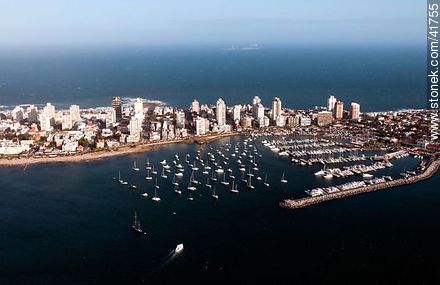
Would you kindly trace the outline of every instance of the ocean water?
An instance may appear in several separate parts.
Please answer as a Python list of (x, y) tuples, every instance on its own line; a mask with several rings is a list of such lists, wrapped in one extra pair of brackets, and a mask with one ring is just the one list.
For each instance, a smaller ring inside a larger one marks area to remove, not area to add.
[(203, 103), (214, 103), (218, 97), (223, 97), (227, 104), (250, 103), (253, 96), (261, 96), (264, 105), (269, 106), (274, 96), (281, 97), (287, 108), (311, 108), (317, 105), (324, 106), (329, 95), (334, 95), (348, 104), (352, 102), (360, 103), (363, 111), (393, 110), (405, 108), (425, 108), (425, 75), (426, 64), (424, 48), (416, 46), (400, 47), (330, 47), (262, 46), (261, 50), (233, 51), (223, 50), (221, 46), (202, 47), (143, 47), (72, 49), (0, 49), (0, 105), (3, 109), (20, 104), (52, 102), (62, 109), (72, 104), (78, 104), (82, 107), (109, 106), (114, 95), (128, 98), (141, 97), (151, 100), (158, 100), (174, 106), (188, 107), (194, 97)]
[[(181, 184), (182, 196), (176, 195), (172, 190), (171, 179), (159, 179), (161, 202), (157, 204), (150, 200), (154, 183), (145, 181), (145, 169), (135, 173), (131, 169), (134, 159), (141, 165), (148, 159), (158, 169), (160, 160), (167, 159), (170, 163), (177, 152), (182, 159), (187, 152), (192, 158), (198, 149), (203, 157), (229, 143), (241, 143), (242, 137), (225, 138), (204, 146), (178, 144), (160, 147), (148, 153), (131, 155), (80, 164), (38, 165), (21, 168), (0, 168), (1, 185), (0, 211), (0, 284), (216, 284), (259, 284), (263, 281), (279, 284), (372, 284), (429, 284), (438, 281), (437, 259), (439, 254), (440, 202), (438, 190), (439, 175), (421, 183), (334, 201), (295, 211), (282, 210), (277, 203), (284, 198), (303, 196), (303, 190), (332, 183), (340, 184), (342, 180), (326, 181), (313, 175), (321, 166), (304, 167), (293, 165), (286, 159), (281, 159), (258, 143), (256, 145), (263, 157), (258, 159), (260, 171), (256, 175), (268, 174), (272, 186), (268, 189), (254, 179), (255, 191), (246, 190), (243, 184), (239, 184), (240, 194), (232, 194), (219, 183), (216, 187), (219, 200), (212, 199), (210, 190), (202, 186), (193, 194), (194, 201), (188, 201), (187, 182), (189, 178), (188, 168)], [(408, 157), (394, 162), (394, 167), (377, 173), (397, 177), (402, 170), (415, 170), (418, 160)], [(136, 235), (130, 228), (136, 210), (147, 236)], [(123, 178), (138, 185), (138, 190), (134, 192), (114, 181), (119, 169)], [(182, 254), (173, 257), (172, 251), (179, 242), (185, 244)], [(283, 171), (290, 182), (283, 186), (279, 181)], [(234, 162), (231, 166), (238, 180), (240, 176)], [(149, 192), (150, 198), (140, 197), (141, 192)], [(203, 175), (199, 173), (195, 178), (204, 183)]]

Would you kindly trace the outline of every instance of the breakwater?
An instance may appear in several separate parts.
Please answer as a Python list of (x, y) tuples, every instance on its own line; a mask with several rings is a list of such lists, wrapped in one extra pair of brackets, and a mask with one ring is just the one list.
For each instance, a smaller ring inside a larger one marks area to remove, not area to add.
[(408, 178), (404, 178), (400, 179), (357, 188), (333, 193), (315, 197), (306, 197), (298, 199), (288, 199), (281, 201), (279, 205), (284, 208), (291, 209), (297, 209), (302, 208), (324, 202), (347, 197), (361, 194), (380, 190), (394, 187), (416, 183), (423, 180), (427, 179), (431, 177), (437, 172), (440, 167), (440, 159), (432, 161), (425, 169), (422, 173)]

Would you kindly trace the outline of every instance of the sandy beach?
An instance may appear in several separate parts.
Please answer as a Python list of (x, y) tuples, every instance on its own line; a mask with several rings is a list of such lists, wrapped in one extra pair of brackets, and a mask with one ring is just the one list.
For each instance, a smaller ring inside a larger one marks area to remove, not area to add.
[(104, 159), (116, 156), (133, 154), (136, 153), (142, 153), (150, 151), (157, 147), (173, 144), (182, 143), (193, 144), (191, 143), (203, 144), (211, 142), (214, 140), (235, 135), (239, 135), (241, 133), (226, 133), (228, 134), (223, 134), (198, 137), (193, 137), (183, 140), (178, 140), (143, 144), (122, 146), (114, 150), (105, 150), (74, 155), (66, 156), (49, 157), (33, 158), (34, 157), (26, 158), (19, 158), (5, 159), (7, 158), (0, 159), (0, 167), (17, 167), (15, 166), (25, 167), (28, 165), (54, 163), (78, 163), (97, 160)]

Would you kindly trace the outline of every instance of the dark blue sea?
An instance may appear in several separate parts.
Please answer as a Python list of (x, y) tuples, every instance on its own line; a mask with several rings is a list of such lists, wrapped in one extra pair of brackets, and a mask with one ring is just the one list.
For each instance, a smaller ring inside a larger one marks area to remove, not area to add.
[[(191, 164), (197, 150), (205, 160), (208, 152), (216, 153), (218, 163), (222, 161), (216, 151), (220, 149), (228, 158), (237, 182), (241, 177), (234, 157), (224, 148), (227, 143), (243, 145), (242, 136), (224, 139), (202, 146), (180, 144), (161, 147), (147, 153), (119, 157), (79, 164), (40, 165), (0, 169), (0, 284), (267, 284), (438, 284), (438, 257), (440, 253), (440, 196), (438, 192), (439, 175), (425, 182), (334, 201), (295, 211), (281, 209), (277, 203), (285, 198), (304, 196), (304, 190), (321, 186), (343, 183), (343, 179), (323, 180), (312, 175), (322, 167), (317, 165), (308, 167), (294, 165), (263, 147), (260, 142), (254, 143), (262, 157), (257, 158), (259, 170), (254, 172), (255, 190), (247, 190), (244, 184), (239, 181), (239, 193), (235, 194), (219, 183), (215, 184), (219, 200), (212, 199), (212, 191), (200, 184), (192, 195), (193, 201), (188, 200), (189, 167), (185, 167), (185, 176), (180, 180), (182, 195), (174, 193), (171, 183), (172, 171), (167, 179), (158, 178), (160, 203), (152, 202), (154, 182), (147, 181), (144, 163), (148, 160), (160, 171), (160, 161), (166, 159), (171, 165), (176, 153), (183, 159), (189, 154)], [(376, 175), (390, 175), (397, 179), (400, 172), (415, 169), (419, 161), (411, 156), (394, 161), (394, 167), (378, 171)], [(147, 235), (139, 235), (130, 229), (135, 210)], [(116, 182), (119, 170), (123, 179), (138, 186), (136, 192)], [(269, 189), (255, 177), (268, 175)], [(199, 169), (194, 178), (205, 184), (206, 178)], [(175, 256), (172, 250), (182, 242), (185, 249)], [(135, 159), (141, 168), (139, 172), (131, 171)], [(287, 184), (279, 183), (283, 172), (288, 180)], [(145, 192), (149, 194), (148, 199), (139, 195)], [(346, 180), (358, 180), (363, 178), (354, 177)]]
[(425, 52), (423, 47), (410, 45), (406, 47), (354, 46), (338, 47), (324, 45), (311, 47), (291, 46), (263, 46), (258, 50), (224, 50), (222, 46), (192, 47), (134, 47), (66, 48), (0, 49), (0, 105), (4, 108), (20, 104), (52, 102), (61, 109), (74, 103), (84, 107), (109, 106), (114, 95), (129, 98), (139, 97), (187, 108), (194, 97), (203, 103), (215, 103), (217, 97), (223, 97), (228, 105), (251, 102), (252, 96), (259, 95), (266, 106), (270, 106), (274, 96), (280, 97), (286, 107), (297, 109), (324, 106), (329, 95), (334, 95), (348, 104), (352, 102), (359, 102), (363, 111), (377, 111), (425, 107)]

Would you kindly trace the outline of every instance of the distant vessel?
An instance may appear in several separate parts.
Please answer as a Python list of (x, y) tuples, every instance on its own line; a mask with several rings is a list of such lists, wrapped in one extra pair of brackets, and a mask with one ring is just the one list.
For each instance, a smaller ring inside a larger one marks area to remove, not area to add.
[(213, 190), (212, 195), (211, 194), (212, 198), (217, 199), (220, 197), (216, 194), (216, 189), (214, 186)]
[(134, 161), (133, 168), (132, 167), (133, 171), (138, 171), (141, 170), (137, 167), (136, 162), (137, 161)]
[(178, 244), (175, 249), (174, 251), (176, 254), (181, 252), (181, 250), (182, 252), (184, 248), (183, 244)]
[(373, 175), (368, 173), (365, 173), (362, 175), (364, 179), (372, 179), (373, 177)]
[(143, 231), (141, 227), (140, 221), (138, 219), (137, 214), (135, 211), (134, 220), (134, 221), (132, 225), (132, 229), (137, 233), (143, 233)]
[(123, 180), (121, 177), (120, 170), (118, 173), (118, 182), (123, 185), (128, 185), (128, 182)]
[(237, 193), (239, 192), (238, 187), (239, 186), (235, 184), (235, 180), (232, 181), (232, 186), (230, 192), (233, 193)]
[(137, 186), (133, 184), (131, 186), (130, 184), (130, 189), (135, 190), (137, 189)]
[(247, 182), (247, 188), (253, 190), (255, 189), (255, 186), (253, 186), (251, 180), (252, 176), (249, 176)]
[(264, 185), (267, 187), (271, 186), (270, 185), (267, 181), (267, 173), (265, 176)]
[(157, 171), (154, 169), (154, 165), (153, 165), (151, 174), (152, 172), (153, 175), (157, 175)]
[(220, 183), (226, 186), (230, 185), (228, 184), (230, 183), (225, 180), (225, 172), (223, 176), (223, 181)]
[(283, 183), (287, 183), (288, 182), (285, 178), (285, 173), (284, 171), (281, 179), (280, 182)]
[(157, 178), (156, 178), (154, 190), (154, 196), (152, 198), (153, 201), (158, 202), (161, 200), (160, 197), (157, 196), (157, 189), (159, 189), (159, 186), (157, 184)]

